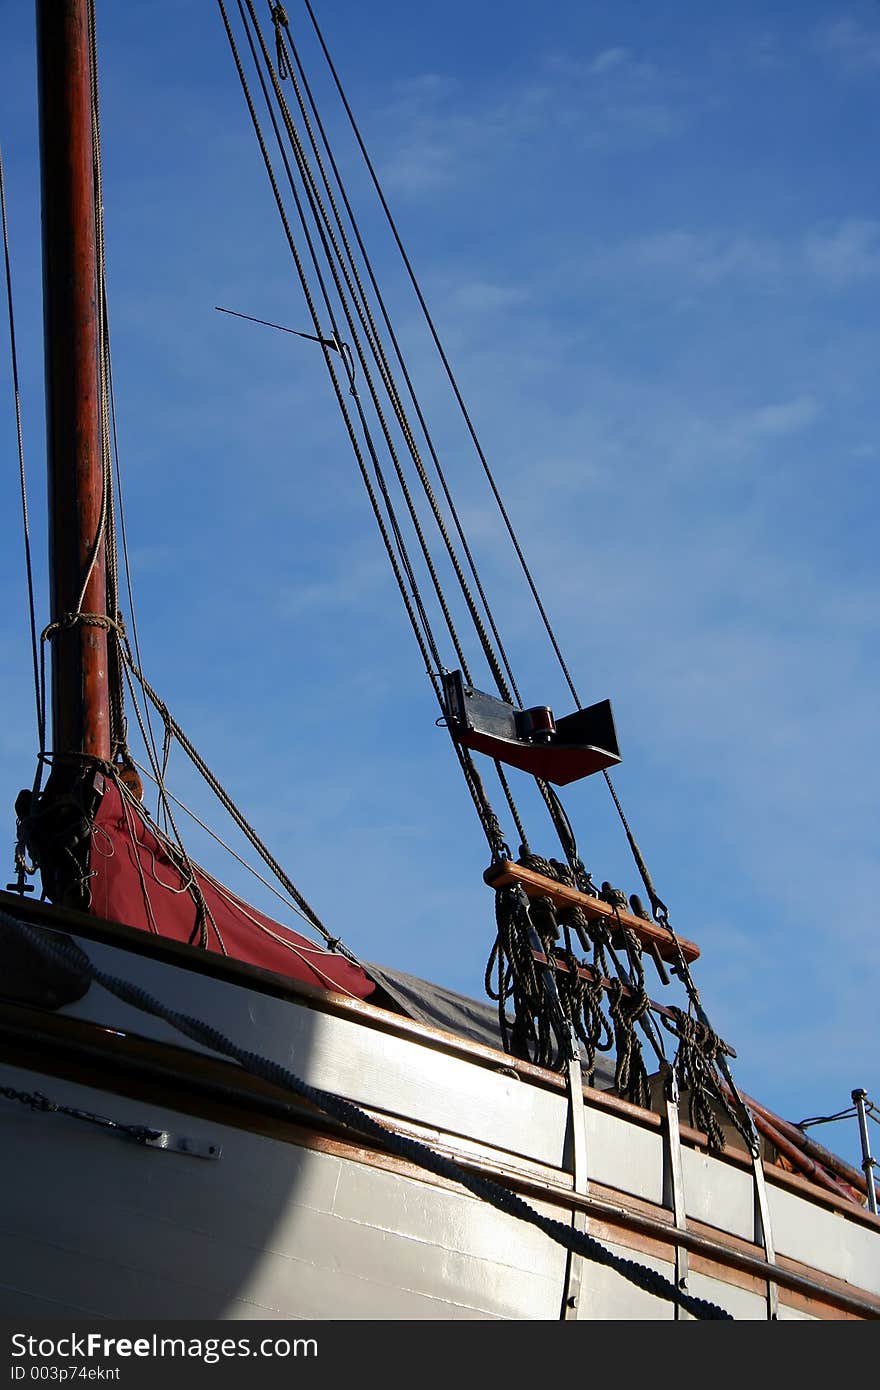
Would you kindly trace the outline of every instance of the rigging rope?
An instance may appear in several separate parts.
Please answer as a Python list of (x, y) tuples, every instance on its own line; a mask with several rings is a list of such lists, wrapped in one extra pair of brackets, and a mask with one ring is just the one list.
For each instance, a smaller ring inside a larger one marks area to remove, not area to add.
[[(251, 0), (236, 1), (332, 334), (323, 333), (306, 266), (296, 244), (223, 1), (217, 0), (243, 92), (314, 329), (369, 499), (430, 680), (443, 709), (439, 675), (444, 666), (355, 377), (356, 361), (464, 679), (472, 681), (466, 656), (395, 441), (389, 414), (400, 433), (448, 556), (471, 622), (502, 699), (523, 702), (282, 7), (270, 5), (277, 61), (274, 66)], [(123, 705), (123, 675), (159, 792), (165, 822), (177, 841), (173, 851), (185, 888), (195, 899), (198, 944), (206, 945), (209, 928), (221, 940), (186, 854), (164, 784), (171, 739), (178, 742), (234, 820), (324, 940), (338, 945), (209, 769), (142, 674), (120, 493), (118, 499), (135, 653), (130, 648), (119, 609), (114, 463), (119, 483), (118, 453), (106, 295), (100, 132), (93, 0), (89, 1), (98, 276), (103, 505), (82, 585), (73, 613), (61, 615), (45, 629), (38, 659), (31, 589), (32, 643), (40, 730), (38, 777), (49, 757), (45, 747), (45, 644), (61, 628), (80, 622), (108, 628), (108, 659), (111, 667), (112, 773), (122, 788), (128, 773), (137, 775), (128, 749)], [(639, 943), (620, 923), (629, 966), (625, 969), (602, 932), (569, 912), (558, 920), (548, 899), (539, 931), (549, 960), (561, 925), (565, 944), (555, 953), (571, 967), (555, 980), (563, 1010), (586, 1048), (591, 1069), (596, 1049), (607, 1050), (612, 1032), (617, 1046), (617, 1088), (641, 1105), (647, 1102), (647, 1076), (635, 1027), (639, 1024), (663, 1061), (662, 1044), (649, 1015)], [(516, 1019), (510, 1046), (545, 1065), (560, 1064), (558, 1045), (515, 895), (498, 894), (498, 936), (487, 968), (487, 982), (497, 964), (495, 997), (506, 1042), (505, 1000), (514, 999)], [(728, 1109), (718, 1071), (740, 1103), (726, 1060), (724, 1045), (709, 1026), (668, 914), (659, 898), (607, 772), (604, 773), (657, 919), (668, 930), (695, 1018), (682, 1014), (666, 1027), (679, 1038), (677, 1066), (692, 1084), (693, 1115), (700, 1115), (712, 1140), (720, 1132), (706, 1109), (710, 1095)], [(581, 703), (308, 0), (305, 1), (321, 46), (452, 388), (575, 703)], [(485, 622), (425, 467), (399, 391), (321, 149), (322, 143), (484, 612)], [(558, 793), (535, 779), (568, 861), (563, 879), (584, 892), (596, 893)], [(494, 859), (510, 853), (471, 754), (457, 743), (453, 744)], [(579, 975), (572, 946), (572, 929), (586, 950), (592, 944), (597, 981), (607, 974), (607, 957), (613, 962), (617, 978), (608, 983), (610, 1026), (600, 1014), (601, 984), (589, 984)], [(108, 616), (83, 611), (88, 584), (103, 545), (106, 552)], [(522, 863), (531, 857), (526, 831), (503, 768), (494, 765), (520, 839)], [(281, 81), (291, 83), (317, 175), (283, 93)], [(291, 149), (306, 203), (301, 198), (263, 72), (264, 65)], [(151, 706), (159, 713), (166, 733), (161, 759), (151, 723)], [(332, 353), (338, 356), (366, 452), (361, 446)], [(19, 453), (28, 560), (26, 497), (19, 413)], [(12, 330), (11, 282), (3, 195), (7, 285)], [(757, 1142), (745, 1105), (747, 1143)], [(342, 340), (339, 309), (347, 327), (350, 344)], [(318, 248), (330, 273), (334, 294), (323, 272)], [(36, 783), (29, 814), (36, 816)], [(79, 890), (87, 892), (87, 880), (78, 877)]]
[[(303, 1), (356, 141), (462, 416), (563, 675), (578, 709), (581, 701), (548, 614), (542, 601), (519, 539), (486, 456), (430, 311), (424, 293), (402, 240), (395, 220), (312, 6), (308, 0)], [(659, 903), (639, 849), (630, 830), (609, 774), (605, 770), (603, 774), (621, 819), (653, 907)], [(297, 68), (301, 74), (314, 109), (297, 48), (291, 35), (287, 16), (283, 6), (269, 6), (276, 29), (278, 52), (285, 51), (280, 29), (284, 28)], [(492, 630), (504, 659), (518, 703), (522, 703), (483, 589), (475, 570), (463, 531), (457, 528), (480, 593), (489, 614)], [(554, 808), (545, 788), (540, 789), (565, 848), (564, 834), (558, 818), (558, 796)], [(429, 440), (429, 447), (458, 527), (458, 521), (439, 462)], [(402, 357), (386, 315), (386, 322), (402, 367)], [(345, 203), (356, 229), (356, 223), (343, 189)], [(378, 296), (379, 292), (368, 262), (370, 277)], [(334, 161), (333, 167), (341, 188), (342, 182)], [(419, 418), (427, 436), (427, 429), (419, 411)], [(366, 259), (366, 251), (358, 236), (362, 252)], [(285, 50), (286, 67), (290, 67)], [(321, 126), (321, 133), (330, 148)]]
[[(410, 518), (420, 549), (459, 662), (468, 680), (467, 662), (446, 597), (405, 476), (351, 310), (353, 306), (365, 338), (381, 371), (384, 359), (376, 346), (372, 320), (368, 321), (356, 294), (323, 202), (256, 19), (252, 0), (247, 0), (247, 7), (261, 46), (263, 57), (294, 155), (317, 231), (369, 394)], [(246, 33), (293, 194), (336, 337), (339, 331), (317, 262), (315, 248), (293, 180), (251, 36), (251, 29), (247, 26)], [(379, 471), (378, 459), (371, 449), (374, 466), (391, 517), (393, 512), (386, 484)], [(413, 439), (405, 418), (398, 410), (398, 417), (408, 442)], [(363, 428), (367, 428), (358, 397), (352, 389)], [(410, 450), (418, 469), (420, 464), (413, 440)], [(245, 20), (242, 0), (238, 0), (239, 11)], [(340, 280), (340, 271), (345, 282), (345, 290)], [(399, 523), (393, 518), (395, 531)]]
[[(522, 699), (378, 284), (283, 6), (269, 4), (276, 48), (274, 63), (251, 0), (237, 0), (238, 11), (278, 147), (320, 295), (332, 328), (332, 338), (322, 332), (303, 259), (299, 255), (223, 0), (218, 1), (232, 54), (296, 269), (372, 507), (430, 679), (443, 709), (438, 680), (442, 662), (406, 543), (362, 402), (349, 372), (349, 391), (376, 481), (373, 489), (328, 349), (342, 350), (338, 305), (411, 526), (465, 681), (472, 682), (469, 666), (391, 430), (389, 415), (396, 422), (459, 586), (470, 619), (503, 701)], [(608, 943), (596, 944), (596, 932), (586, 929), (582, 941), (612, 960), (616, 977), (607, 990), (611, 1024), (617, 1046), (619, 1087), (640, 1104), (647, 1099), (647, 1076), (635, 1027), (640, 1026), (663, 1063), (663, 1042), (648, 1012), (640, 945), (621, 922), (620, 929), (628, 961), (626, 969)], [(518, 1001), (520, 1037), (510, 1041), (547, 1065), (554, 1048), (533, 971), (524, 956), (523, 937), (506, 897), (499, 897), (499, 933), (486, 975), (489, 981), (497, 963), (498, 980), (490, 992), (498, 1001), (503, 1032), (505, 1000)], [(313, 27), (433, 340), (560, 666), (578, 708), (581, 702), (431, 316), (311, 6), (305, 1)], [(684, 984), (699, 1028), (682, 1023), (678, 1030), (681, 1068), (691, 1079), (710, 1073), (720, 1096), (719, 1070), (733, 1087), (722, 1046), (708, 1023), (666, 909), (657, 893), (607, 771), (604, 776), (657, 919), (669, 933), (677, 960), (674, 970)], [(486, 617), (485, 624), (422, 459), (377, 321), (384, 323)], [(546, 782), (535, 780), (567, 859), (567, 880), (586, 894), (597, 891), (579, 856), (575, 837), (559, 795)], [(561, 991), (590, 1057), (608, 1035), (594, 1018), (599, 996), (573, 979)], [(507, 848), (469, 752), (455, 742), (456, 753), (495, 858)], [(495, 766), (526, 857), (531, 854), (525, 828), (503, 768)], [(301, 136), (281, 83), (288, 82), (304, 132)], [(356, 244), (378, 308), (378, 320), (357, 261)], [(282, 134), (283, 126), (303, 192), (301, 197)], [(570, 922), (564, 922), (566, 950), (571, 957)], [(745, 1130), (751, 1121), (743, 1105)]]
[[(501, 698), (509, 703), (523, 702), (451, 494), (382, 297), (353, 212), (312, 96), (282, 8), (274, 7), (271, 14), (276, 27), (276, 48), (283, 58), (346, 256), (342, 255), (304, 152), (254, 14), (253, 4), (248, 0), (248, 7), (304, 183), (329, 258), (324, 228), (370, 348), (463, 596), (472, 623)], [(285, 46), (282, 25), (286, 29), (291, 48), (345, 206), (410, 395), (498, 649), (496, 656), (424, 466), (375, 322), (297, 78)], [(473, 681), (395, 449), (389, 436), (367, 364), (358, 344), (359, 358), (377, 410), (398, 480), (465, 679), (471, 685)], [(558, 798), (541, 778), (535, 780), (571, 865), (576, 868), (576, 848)], [(516, 803), (500, 764), (494, 765), (521, 840), (526, 838)], [(331, 268), (351, 333), (359, 341), (332, 259)], [(264, 83), (259, 75), (277, 137), (278, 133)], [(258, 59), (251, 43), (255, 65)]]
[[(269, 180), (316, 335), (320, 340), (326, 366), (373, 513), (427, 671), (441, 708), (443, 704), (438, 673), (442, 664), (404, 540), (400, 531), (381, 468), (359, 399), (355, 394), (354, 399), (365, 442), (390, 519), (386, 523), (327, 347), (304, 265), (295, 241), (224, 3), (217, 0), (233, 59)], [(504, 838), (469, 753), (457, 746), (456, 752), (493, 856), (499, 854), (504, 844)], [(318, 280), (338, 342), (339, 336), (323, 277), (318, 269)], [(281, 149), (301, 222), (305, 225), (304, 211), (295, 187), (286, 156)], [(318, 260), (306, 225), (306, 237), (315, 265)], [(281, 137), (270, 106), (270, 115), (280, 146)], [(268, 103), (268, 97), (261, 73), (257, 70)], [(248, 40), (253, 54), (252, 41), (248, 30)]]
[[(130, 626), (138, 665), (142, 666), (139, 635), (128, 546), (118, 442), (118, 433), (113, 380), (106, 273), (102, 156), (97, 35), (94, 0), (89, 0), (88, 8), (95, 192), (95, 212), (98, 259), (98, 281), (100, 304), (100, 353), (102, 428), (102, 441), (104, 452), (105, 486), (109, 500), (106, 559), (108, 612), (120, 622), (117, 538), (116, 533), (117, 512), (122, 543)], [(113, 712), (113, 726), (111, 733), (122, 764), (130, 763), (126, 740), (126, 725), (121, 673), (115, 648), (111, 646), (108, 656), (114, 667), (109, 674)], [(145, 744), (152, 763), (159, 760), (148, 706), (145, 706)], [(135, 706), (138, 700), (133, 689), (130, 695)]]
[[(291, 34), (286, 14), (280, 6), (276, 6), (272, 14), (277, 36), (282, 25), (316, 125), (345, 208), (378, 306), (430, 455), (466, 559), (496, 642), (497, 650), (516, 700), (521, 704), (522, 700), (456, 507), (426, 420), (410, 375), (369, 255), (358, 226), (341, 173), (336, 161), (296, 45)], [(325, 173), (325, 181), (340, 227), (342, 222), (334, 201), (329, 181)], [(278, 37), (278, 46), (289, 65), (283, 38)], [(364, 305), (368, 308), (368, 297), (357, 280)], [(357, 272), (353, 255), (347, 247), (351, 265), (356, 278)], [(379, 333), (374, 333), (377, 343), (381, 347)]]
[[(523, 703), (446, 479), (416, 395), (315, 102), (283, 8), (270, 6), (276, 41), (276, 54), (281, 55), (333, 215), (334, 229), (293, 120), (254, 11), (252, 0), (247, 0), (249, 23), (241, 0), (237, 4), (313, 261), (315, 248), (294, 183), (250, 29), (256, 34), (324, 251), (413, 527), (465, 679), (472, 684), (472, 677), (387, 425), (349, 306), (353, 307), (376, 365), (464, 599), (472, 623), (502, 699)], [(467, 581), (444, 518), (424, 468), (358, 268), (309, 113), (310, 107), (320, 134), (373, 289), (410, 394), (445, 497), (499, 650), (497, 656)], [(540, 779), (534, 779), (572, 868), (582, 870), (568, 822), (557, 795)], [(522, 841), (526, 838), (510, 787), (496, 764), (502, 787)], [(384, 479), (380, 486), (395, 532), (399, 534)], [(326, 297), (326, 288), (318, 270), (319, 280)]]
[[(468, 612), (502, 698), (508, 701), (521, 698), (514, 678), (509, 687), (495, 654), (420, 457), (371, 309), (293, 65), (287, 63), (297, 102), (339, 234), (338, 239), (287, 104), (250, 0), (246, 0), (250, 25), (241, 0), (238, 9), (324, 301), (338, 341), (339, 330), (317, 260), (315, 241), (306, 223), (304, 208), (295, 184), (251, 30), (257, 37), (329, 269), (417, 540), (465, 679), (472, 682), (470, 669), (393, 441), (353, 316), (353, 310), (375, 362), (466, 603)], [(424, 629), (428, 634), (435, 671), (441, 663), (387, 486), (356, 393), (352, 391), (380, 491)], [(227, 35), (288, 239), (290, 230), (225, 10), (221, 4)], [(573, 836), (557, 796), (540, 779), (536, 780), (567, 857), (574, 868), (580, 868)], [(522, 841), (527, 837), (507, 779), (497, 763), (496, 771)], [(328, 145), (328, 154), (359, 245), (364, 245)], [(499, 633), (474, 566), (472, 570), (494, 635)], [(451, 505), (451, 493), (428, 435), (445, 496)], [(471, 553), (455, 510), (452, 514), (467, 554)], [(295, 256), (300, 280), (309, 298), (302, 265)], [(384, 304), (379, 295), (380, 312), (391, 327)], [(424, 421), (415, 393), (411, 391), (420, 421)], [(277, 47), (284, 51), (284, 38), (277, 32)], [(459, 751), (459, 760), (467, 764), (470, 756)], [(488, 833), (485, 811), (477, 807)], [(375, 284), (372, 268), (367, 266), (369, 278)], [(277, 26), (280, 18), (277, 11), (272, 13)], [(510, 669), (502, 646), (502, 660)], [(390, 330), (399, 357), (399, 346)], [(302, 71), (298, 53), (295, 64)], [(435, 678), (435, 694), (441, 699)]]
[(419, 282), (403, 243), (383, 190), (312, 7), (309, 0), (303, 0), (344, 109), (420, 307), (466, 426), (515, 550), (530, 589), (572, 693), (574, 689), (564, 659), (503, 500), (433, 320)]
[(12, 379), (14, 396), (18, 455), (20, 494), (24, 544), (24, 553), (28, 599), (38, 735), (41, 755), (45, 749), (45, 704), (42, 694), (38, 650), (35, 596), (30, 536), (27, 485), (22, 420), (21, 400), (16, 339), (3, 156), (0, 148), (0, 217), (2, 228)]
[[(102, 769), (115, 780), (126, 807), (126, 796), (134, 807), (142, 792), (127, 740), (122, 688), (127, 684), (141, 736), (158, 787), (160, 808), (173, 840), (163, 837), (164, 849), (182, 877), (180, 890), (193, 896), (196, 912), (192, 943), (207, 946), (209, 932), (215, 935), (221, 952), (226, 949), (177, 827), (165, 784), (170, 739), (175, 737), (298, 905), (302, 916), (330, 942), (339, 945), (280, 868), (143, 677), (133, 595), (122, 496), (107, 305), (96, 27), (93, 0), (87, 6), (89, 48), (99, 341), (98, 360), (101, 421), (102, 489), (100, 516), (73, 611), (58, 615), (45, 628), (37, 645), (17, 370), (14, 342), (5, 195), (0, 164), (0, 184), (19, 437), (20, 476), (31, 611), (37, 714), (40, 747), (33, 790), (20, 796), (16, 805), (20, 837), (15, 856), (20, 882), (43, 860), (44, 890), (49, 882), (60, 898), (88, 907), (90, 897), (87, 844), (91, 833), (89, 770), (99, 766), (95, 760), (47, 750), (45, 732), (46, 693), (45, 646), (58, 632), (76, 625), (97, 626), (108, 632), (108, 678), (111, 713), (111, 762)], [(39, 795), (44, 766), (71, 763), (87, 772), (47, 800)], [(116, 517), (118, 507), (135, 653), (131, 650), (119, 606)], [(85, 594), (103, 548), (107, 613), (84, 611)], [(167, 732), (161, 759), (152, 726), (151, 702), (161, 715)], [(27, 863), (23, 850), (33, 844), (34, 866)], [(138, 691), (146, 698), (142, 713)], [(131, 811), (125, 810), (132, 835)]]
[[(514, 697), (521, 703), (518, 692), (510, 687), (504, 677), (452, 542), (443, 516), (425, 469), (370, 308), (333, 192), (296, 75), (287, 57), (282, 29), (282, 18), (277, 8), (273, 12), (279, 51), (283, 54), (298, 105), (332, 210), (345, 254), (341, 253), (319, 194), (315, 191), (314, 196), (361, 324), (379, 370), (424, 492), (450, 559), (470, 616), (502, 699), (512, 704)], [(295, 138), (295, 131), (279, 83), (272, 78), (291, 138)], [(404, 495), (408, 500), (408, 490), (398, 467), (398, 473)], [(463, 663), (462, 670), (469, 683), (471, 678)], [(435, 454), (435, 462), (444, 483), (442, 470)], [(248, 0), (248, 7), (255, 20), (252, 0)], [(267, 66), (269, 59), (263, 44)], [(310, 185), (314, 190), (314, 180), (310, 178)]]

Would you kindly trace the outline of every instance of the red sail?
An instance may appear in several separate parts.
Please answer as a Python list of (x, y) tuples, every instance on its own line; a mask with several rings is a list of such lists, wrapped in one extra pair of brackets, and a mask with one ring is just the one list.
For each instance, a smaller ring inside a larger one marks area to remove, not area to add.
[[(185, 874), (175, 863), (168, 846), (129, 801), (123, 801), (118, 789), (109, 779), (94, 820), (90, 859), (92, 911), (95, 915), (180, 942), (198, 945), (196, 903), (185, 885)], [(194, 872), (209, 912), (206, 922), (206, 949), (314, 986), (365, 999), (376, 987), (361, 969), (342, 956), (329, 952), (251, 907), (200, 869)]]

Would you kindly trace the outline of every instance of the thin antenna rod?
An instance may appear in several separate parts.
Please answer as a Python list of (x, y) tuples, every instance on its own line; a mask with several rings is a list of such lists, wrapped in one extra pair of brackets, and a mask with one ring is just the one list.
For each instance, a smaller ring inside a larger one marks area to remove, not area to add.
[(297, 330), (220, 306), (215, 306), (216, 310), (251, 322), (270, 327), (276, 330), (316, 342), (330, 349), (338, 351), (339, 347), (335, 339), (329, 339)]

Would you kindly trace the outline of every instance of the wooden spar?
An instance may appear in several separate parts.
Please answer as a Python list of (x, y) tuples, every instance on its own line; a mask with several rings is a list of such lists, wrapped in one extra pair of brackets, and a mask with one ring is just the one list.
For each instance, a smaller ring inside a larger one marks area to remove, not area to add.
[[(591, 966), (584, 964), (577, 967), (577, 973), (579, 977), (591, 983), (598, 982), (604, 990), (609, 990), (612, 981), (599, 973)], [(550, 958), (543, 952), (533, 948), (532, 955), (537, 963), (543, 965), (552, 964), (557, 970), (567, 974), (570, 969), (568, 962), (554, 955)], [(650, 999), (649, 1006), (652, 1012), (666, 1017), (673, 1021), (677, 1021), (677, 1015), (675, 1010)], [(624, 997), (631, 997), (633, 993), (632, 989), (623, 984), (622, 988)], [(733, 1049), (728, 1049), (728, 1055), (735, 1056)]]
[(844, 1185), (854, 1189), (864, 1197), (868, 1193), (864, 1175), (838, 1156), (806, 1135), (796, 1126), (791, 1124), (745, 1093), (740, 1091), (742, 1098), (753, 1112), (756, 1124), (762, 1119), (768, 1123), (792, 1145), (841, 1180)]
[[(645, 947), (655, 946), (662, 959), (673, 964), (678, 963), (675, 946), (669, 932), (661, 926), (614, 907), (598, 898), (579, 891), (511, 861), (502, 861), (491, 866), (484, 873), (484, 881), (495, 889), (518, 882), (529, 897), (548, 896), (560, 910), (572, 906), (579, 906), (588, 919), (605, 921), (611, 930), (622, 925), (631, 928)], [(679, 936), (678, 941), (684, 960), (689, 964), (699, 956), (699, 949), (694, 943)]]
[[(53, 624), (76, 612), (106, 615), (105, 560), (103, 538), (83, 591), (101, 525), (103, 498), (103, 472), (100, 397), (98, 283), (89, 33), (87, 0), (37, 0), (37, 18), (41, 157), (45, 358), (50, 550), (51, 615)], [(52, 749), (57, 753), (76, 753), (109, 760), (111, 753), (106, 629), (82, 622), (72, 622), (55, 631), (52, 643)]]
[(753, 1117), (755, 1126), (797, 1170), (818, 1185), (851, 1201), (856, 1201), (858, 1196), (854, 1189), (840, 1181), (805, 1153), (800, 1147), (789, 1141), (781, 1131), (759, 1111), (753, 1110)]

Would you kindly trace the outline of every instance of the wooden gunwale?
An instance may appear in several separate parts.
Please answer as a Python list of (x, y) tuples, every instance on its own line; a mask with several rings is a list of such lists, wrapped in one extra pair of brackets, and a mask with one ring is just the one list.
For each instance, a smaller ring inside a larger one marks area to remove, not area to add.
[[(285, 1142), (374, 1166), (450, 1190), (457, 1186), (396, 1156), (317, 1111), (306, 1102), (245, 1073), (229, 1062), (128, 1033), (121, 1035), (93, 1023), (16, 1005), (0, 1004), (0, 1037), (6, 1062), (13, 1065)], [(565, 1212), (579, 1210), (589, 1217), (591, 1234), (634, 1251), (669, 1260), (676, 1241), (688, 1250), (694, 1270), (758, 1292), (769, 1278), (776, 1279), (787, 1305), (807, 1311), (816, 1304), (848, 1317), (880, 1319), (880, 1299), (786, 1256), (770, 1267), (756, 1245), (691, 1218), (686, 1231), (676, 1230), (669, 1210), (594, 1181), (587, 1195), (573, 1192), (569, 1173), (394, 1116), (393, 1129), (430, 1144), (473, 1173), (480, 1173), (528, 1198), (561, 1207)], [(379, 1110), (366, 1109), (380, 1123), (388, 1119)], [(99, 1082), (95, 1077), (95, 1061), (103, 1063)]]
[[(367, 1026), (498, 1071), (503, 1070), (544, 1088), (563, 1094), (567, 1084), (561, 1075), (521, 1060), (492, 1047), (422, 1023), (373, 1004), (328, 991), (256, 967), (70, 909), (62, 908), (0, 892), (0, 909), (30, 921), (154, 959), (337, 1016), (349, 1018)], [(802, 1176), (768, 1164), (766, 1171), (769, 1181), (880, 1231), (880, 1220), (858, 1204), (821, 1187)], [(609, 1092), (584, 1085), (584, 1098), (592, 1107), (626, 1118), (646, 1129), (661, 1130), (662, 1118)], [(682, 1141), (699, 1150), (708, 1150), (707, 1135), (681, 1123), (680, 1130)], [(718, 1159), (751, 1170), (751, 1160), (746, 1152), (729, 1145)], [(33, 1027), (40, 1018), (64, 1017), (68, 1024), (78, 1020), (33, 1009)], [(196, 1055), (184, 1047), (183, 1054), (188, 1057)]]
[(499, 1060), (508, 1069), (552, 1090), (565, 1090), (565, 1080), (554, 1073), (504, 1053), (495, 1048), (418, 1021), (384, 1007), (321, 988), (255, 966), (72, 909), (34, 901), (0, 891), (0, 909), (27, 922), (85, 938), (282, 999), (287, 999), (324, 1013), (349, 1018), (400, 1037), (411, 1038), (435, 1048), (498, 1068)]

